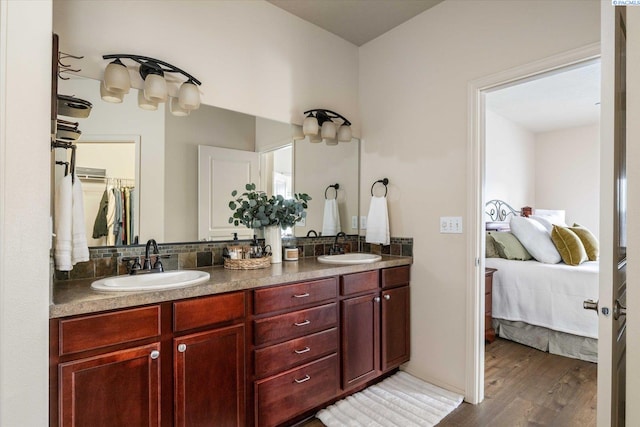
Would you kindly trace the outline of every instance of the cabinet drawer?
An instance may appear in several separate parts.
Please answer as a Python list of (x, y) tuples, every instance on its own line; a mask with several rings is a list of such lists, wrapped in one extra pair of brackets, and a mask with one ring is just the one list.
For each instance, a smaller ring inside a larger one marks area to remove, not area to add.
[(386, 288), (410, 283), (410, 266), (406, 266), (402, 266), (389, 268), (382, 270), (382, 288)]
[(232, 293), (199, 298), (176, 302), (173, 304), (174, 314), (174, 331), (182, 331), (191, 329), (244, 318), (245, 314), (245, 300), (243, 292)]
[(114, 312), (61, 320), (59, 324), (59, 355), (69, 354), (89, 350), (97, 349), (114, 345), (160, 336), (160, 306), (151, 306)]
[(260, 378), (278, 373), (310, 361), (327, 354), (333, 353), (337, 351), (338, 338), (337, 328), (331, 329), (261, 349), (255, 351), (255, 370), (256, 376)]
[(261, 427), (277, 425), (335, 397), (338, 386), (338, 360), (335, 353), (324, 358), (301, 367), (264, 380), (257, 381), (255, 386), (256, 416), (256, 425)]
[(349, 295), (378, 289), (379, 285), (379, 271), (377, 270), (345, 275), (340, 278), (340, 287), (341, 295)]
[(270, 342), (285, 341), (291, 339), (296, 338), (336, 326), (337, 322), (337, 307), (336, 303), (332, 303), (321, 306), (308, 309), (271, 317), (254, 321), (254, 339), (255, 345), (265, 344)]
[(337, 278), (329, 278), (320, 280), (262, 289), (254, 291), (254, 311), (256, 315), (295, 308), (332, 299), (337, 297)]

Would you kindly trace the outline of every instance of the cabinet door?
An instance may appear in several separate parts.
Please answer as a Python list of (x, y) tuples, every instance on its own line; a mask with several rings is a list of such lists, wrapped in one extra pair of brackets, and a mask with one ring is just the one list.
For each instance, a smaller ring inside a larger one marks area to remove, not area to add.
[(205, 332), (193, 334), (174, 339), (175, 395), (175, 425), (192, 427), (203, 426), (211, 427), (245, 426), (245, 414), (244, 325), (241, 324)]
[(410, 295), (409, 286), (403, 286), (401, 287), (387, 290), (382, 293), (382, 369), (384, 371), (392, 369), (409, 360), (410, 354)]
[(128, 349), (66, 363), (59, 364), (60, 388), (60, 426), (72, 426), (108, 427), (115, 426), (160, 426), (160, 383), (159, 342), (149, 345)]
[(373, 378), (378, 374), (380, 347), (379, 337), (380, 333), (380, 299), (377, 292), (362, 296), (346, 299), (341, 302), (342, 316), (342, 386), (344, 390)]

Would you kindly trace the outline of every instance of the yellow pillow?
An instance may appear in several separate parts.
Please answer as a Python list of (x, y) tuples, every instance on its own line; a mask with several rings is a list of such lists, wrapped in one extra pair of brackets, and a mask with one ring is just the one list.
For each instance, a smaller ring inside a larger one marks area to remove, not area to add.
[(574, 222), (573, 227), (568, 228), (576, 234), (577, 234), (581, 241), (586, 251), (589, 260), (594, 261), (598, 260), (599, 254), (599, 243), (596, 237), (586, 228)]
[(568, 228), (556, 225), (554, 225), (551, 234), (551, 238), (565, 264), (569, 265), (576, 266), (588, 260), (585, 248), (577, 234)]

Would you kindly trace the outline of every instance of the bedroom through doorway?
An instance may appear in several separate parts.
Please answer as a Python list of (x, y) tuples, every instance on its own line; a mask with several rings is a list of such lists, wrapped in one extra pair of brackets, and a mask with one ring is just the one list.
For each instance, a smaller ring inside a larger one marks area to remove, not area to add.
[[(598, 315), (581, 307), (584, 299), (598, 300), (598, 266), (596, 250), (599, 233), (600, 145), (600, 59), (590, 59), (534, 75), (483, 91), (484, 169), (482, 193), (484, 254), (485, 278), (485, 352), (487, 358), (495, 359), (497, 353), (490, 351), (495, 337), (563, 357), (595, 363), (597, 359)], [(593, 410), (595, 416), (595, 377), (584, 379), (584, 391), (593, 395)], [(578, 248), (567, 251), (563, 245), (565, 235), (579, 240)], [(495, 360), (486, 360), (485, 369), (495, 365)], [(533, 368), (527, 375), (541, 375)], [(578, 380), (572, 387), (580, 387), (582, 383)]]

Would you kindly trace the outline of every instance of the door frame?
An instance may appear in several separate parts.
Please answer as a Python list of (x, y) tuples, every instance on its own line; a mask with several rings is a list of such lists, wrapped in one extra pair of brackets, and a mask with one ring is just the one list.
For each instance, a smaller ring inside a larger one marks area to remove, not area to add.
[(467, 268), (466, 311), (469, 315), (466, 320), (465, 401), (474, 404), (480, 403), (484, 398), (484, 263), (485, 244), (483, 236), (484, 230), (484, 202), (485, 152), (486, 148), (485, 133), (485, 94), (494, 89), (526, 81), (545, 73), (590, 61), (600, 57), (600, 42), (565, 52), (537, 61), (500, 72), (468, 82), (468, 116), (470, 120), (468, 131), (468, 154), (467, 163), (468, 177), (467, 214), (470, 230), (467, 247)]

